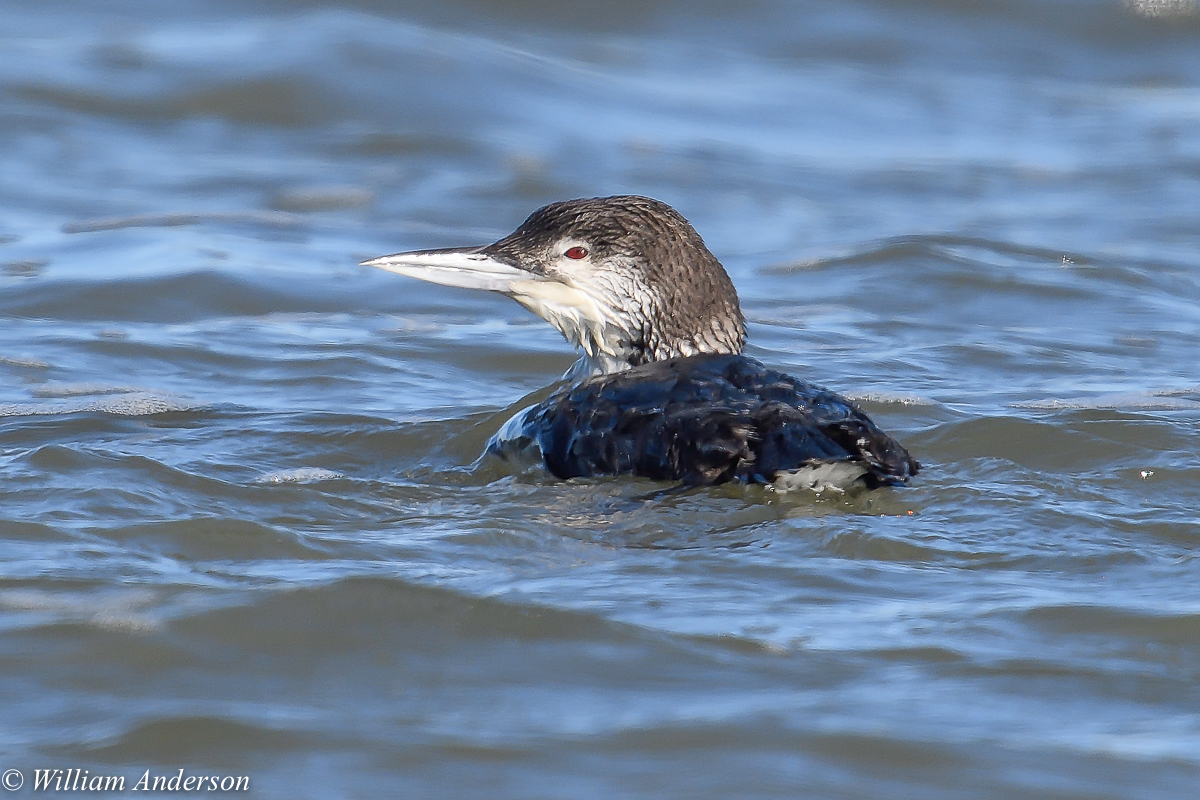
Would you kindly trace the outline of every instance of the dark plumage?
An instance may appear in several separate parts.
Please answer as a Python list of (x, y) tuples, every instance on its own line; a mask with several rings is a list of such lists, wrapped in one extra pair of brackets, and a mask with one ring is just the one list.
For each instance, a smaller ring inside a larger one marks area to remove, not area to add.
[(839, 489), (854, 481), (870, 487), (904, 484), (920, 467), (902, 446), (877, 427), (854, 403), (832, 392), (768, 369), (742, 354), (746, 329), (732, 281), (689, 222), (668, 205), (645, 197), (619, 196), (558, 202), (533, 212), (515, 232), (488, 246), (400, 253), (363, 263), (445, 285), (501, 292), (548, 321), (585, 354), (571, 375), (584, 378), (510, 420), (489, 444), (489, 450), (503, 456), (527, 446), (537, 446), (549, 471), (560, 478), (606, 475), (633, 475), (700, 485), (734, 480), (772, 483), (787, 488)]
[(907, 451), (879, 428), (856, 405), (837, 394), (764, 367), (760, 362), (740, 354), (679, 358), (652, 363), (615, 374), (597, 376), (561, 390), (526, 413), (524, 432), (541, 450), (547, 468), (559, 478), (601, 475), (631, 475), (696, 484), (711, 484), (732, 481), (773, 482), (782, 473), (829, 462), (852, 462), (863, 467), (862, 482), (869, 487), (902, 483), (920, 467)]

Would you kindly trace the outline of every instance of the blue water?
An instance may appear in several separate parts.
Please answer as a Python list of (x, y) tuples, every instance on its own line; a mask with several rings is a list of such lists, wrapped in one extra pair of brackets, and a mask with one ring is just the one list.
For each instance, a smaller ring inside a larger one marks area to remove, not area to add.
[[(19, 770), (31, 795), (36, 769), (75, 768), (136, 782), (143, 774), (247, 776), (256, 797), (655, 798), (1195, 798), (1200, 782), (1200, 376), (1200, 8), (1193, 0), (789, 3), (556, 3), (114, 2), (9, 2), (0, 11), (0, 768)], [(567, 481), (476, 459), (501, 422), (561, 376), (574, 357), (555, 331), (506, 299), (439, 287), (356, 266), (364, 258), (407, 249), (490, 242), (551, 200), (620, 193), (648, 194), (675, 205), (697, 228), (738, 284), (755, 358), (854, 397), (926, 466), (911, 488), (822, 498), (733, 485), (664, 495), (660, 484), (633, 480)]]

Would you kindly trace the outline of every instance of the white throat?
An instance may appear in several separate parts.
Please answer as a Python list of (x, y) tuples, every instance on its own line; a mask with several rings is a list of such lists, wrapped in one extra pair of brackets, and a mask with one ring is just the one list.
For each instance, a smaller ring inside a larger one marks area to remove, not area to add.
[(561, 332), (565, 339), (581, 351), (583, 356), (579, 364), (568, 373), (579, 376), (617, 372), (629, 368), (633, 353), (631, 332), (623, 325), (619, 314), (586, 291), (556, 281), (529, 280), (514, 282), (507, 292), (525, 308), (548, 322)]

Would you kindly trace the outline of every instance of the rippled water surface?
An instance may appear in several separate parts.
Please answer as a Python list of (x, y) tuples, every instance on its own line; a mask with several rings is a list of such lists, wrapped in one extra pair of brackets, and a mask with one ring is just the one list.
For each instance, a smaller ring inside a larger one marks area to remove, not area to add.
[[(807, 3), (449, 2), (50, 2), (0, 7), (0, 769), (21, 769), (28, 795), (36, 768), (78, 768), (135, 781), (144, 773), (246, 775), (258, 797), (665, 798), (1195, 798), (1200, 790), (1200, 125), (1200, 11), (1193, 0)], [(560, 377), (574, 358), (555, 331), (505, 299), (446, 289), (359, 267), (359, 259), (403, 249), (489, 242), (549, 200), (618, 193), (650, 194), (677, 206), (731, 271), (750, 322), (752, 356), (855, 397), (926, 465), (912, 488), (839, 497), (787, 496), (741, 485), (673, 493), (645, 480), (560, 481), (475, 459), (502, 420)]]

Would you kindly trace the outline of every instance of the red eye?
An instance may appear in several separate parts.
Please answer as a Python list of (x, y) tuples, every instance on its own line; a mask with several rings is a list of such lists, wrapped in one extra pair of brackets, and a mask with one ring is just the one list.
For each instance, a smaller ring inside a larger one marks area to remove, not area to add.
[(568, 258), (577, 260), (585, 258), (588, 254), (588, 250), (581, 246), (574, 246), (565, 251), (565, 254)]

